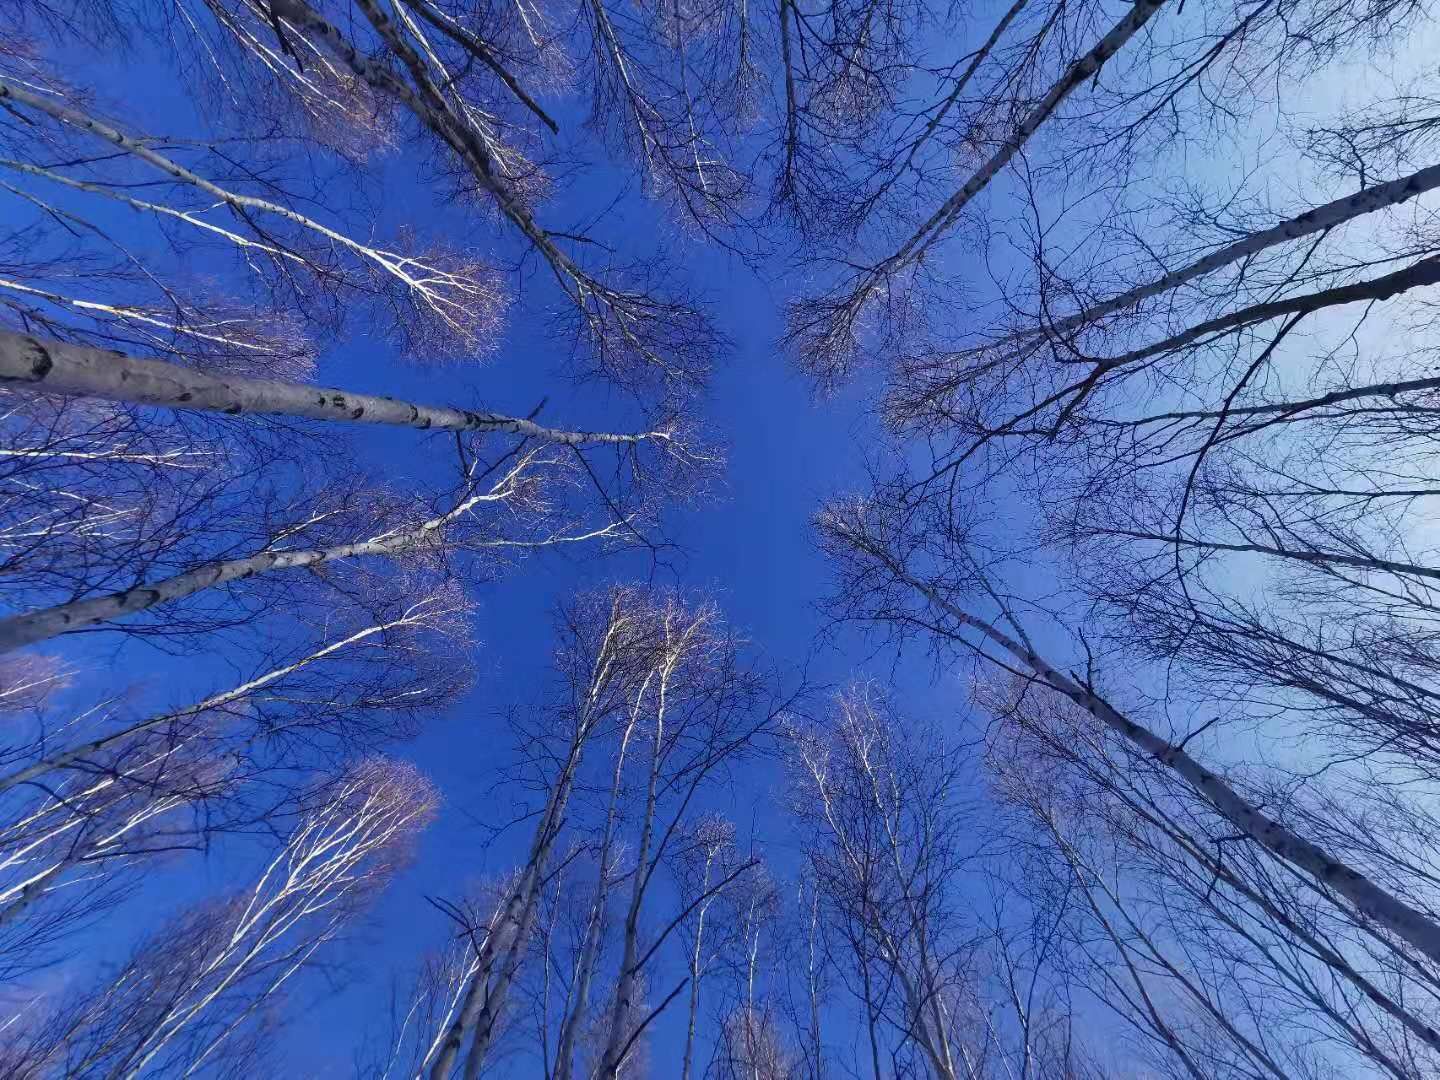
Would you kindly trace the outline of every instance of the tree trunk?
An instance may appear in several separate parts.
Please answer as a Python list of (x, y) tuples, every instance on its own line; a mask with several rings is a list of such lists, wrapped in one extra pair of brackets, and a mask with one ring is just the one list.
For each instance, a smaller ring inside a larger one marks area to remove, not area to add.
[(1165, 0), (1135, 0), (1130, 9), (1086, 54), (1074, 62), (1046, 94), (1017, 125), (1012, 135), (966, 182), (962, 187), (946, 200), (903, 246), (880, 264), (879, 270), (897, 271), (920, 255), (938, 235), (954, 223), (964, 209), (993, 179), (1023, 147), (1028, 140), (1054, 112), (1068, 95), (1087, 80), (1097, 75), (1106, 62), (1136, 34), (1161, 7)]
[(921, 592), (931, 603), (1022, 662), (1043, 683), (1086, 710), (1100, 722), (1175, 773), (1212, 804), (1219, 813), (1244, 834), (1351, 903), (1359, 913), (1412, 945), (1433, 961), (1440, 964), (1440, 926), (1428, 916), (1379, 886), (1359, 871), (1338, 860), (1254, 807), (1220, 777), (1208, 770), (1178, 746), (1168, 742), (1123, 715), (1088, 687), (1056, 670), (1043, 657), (989, 623), (955, 606), (889, 559), (897, 575)]
[[(571, 1080), (575, 1043), (588, 1004), (598, 952), (606, 899), (609, 887), (608, 875), (617, 819), (624, 761), (638, 720), (640, 706), (638, 702), (631, 712), (617, 752), (599, 859), (596, 887), (587, 919), (581, 954), (576, 967), (576, 988), (572, 1005), (564, 1019), (558, 1042), (556, 1069), (554, 1080)], [(648, 678), (641, 684), (638, 700), (643, 700), (649, 682)]]
[[(646, 800), (629, 904), (625, 921), (621, 964), (605, 1047), (598, 1073), (599, 1080), (616, 1080), (626, 1048), (625, 1021), (638, 985), (639, 967), (639, 921), (648, 875), (650, 848), (656, 811), (664, 734), (665, 682), (671, 672), (667, 670), (661, 680), (660, 701), (656, 711), (652, 757), (648, 777)], [(679, 653), (671, 655), (669, 667), (671, 671)]]
[(247, 557), (207, 563), (191, 571), (106, 596), (72, 602), (0, 620), (0, 654), (63, 634), (144, 611), (163, 603), (178, 600), (203, 590), (276, 570), (302, 569), (352, 557), (393, 555), (421, 543), (473, 507), (485, 501), (502, 499), (505, 487), (521, 468), (517, 465), (497, 487), (467, 497), (446, 513), (413, 527), (388, 531), (364, 541), (324, 548), (258, 553)]
[(151, 717), (48, 757), (0, 778), (0, 793), (54, 770), (62, 768), (94, 754), (115, 742), (167, 723), (202, 715), (206, 712), (231, 704), (308, 665), (394, 627), (411, 624), (414, 620), (408, 617), (370, 626), (324, 646), (292, 663), (272, 670), (184, 709)]
[[(617, 629), (617, 618), (613, 615), (591, 677), (588, 706), (575, 729), (561, 773), (557, 777), (535, 831), (524, 871), (505, 901), (495, 926), (477, 951), (476, 968), (460, 1008), (446, 1032), (429, 1075), (431, 1080), (447, 1080), (459, 1058), (466, 1031), (475, 1026), (478, 1034), (472, 1040), (470, 1058), (484, 1057), (513, 971), (508, 964), (512, 951), (523, 947), (523, 937), (528, 930), (544, 876), (545, 866), (560, 827), (585, 747), (596, 720), (593, 709), (601, 685), (610, 678), (610, 647)], [(498, 955), (505, 960), (494, 994), (489, 982)], [(479, 1034), (482, 1018), (487, 1026), (483, 1039)]]
[[(698, 910), (695, 940), (689, 961), (690, 987), (685, 1045), (682, 1062), (681, 1080), (689, 1080), (692, 1067), (699, 1005), (704, 923), (709, 903), (708, 899)], [(707, 851), (702, 877), (701, 896), (709, 890), (710, 873), (714, 855)]]
[(1025, 337), (1065, 335), (1107, 316), (1126, 309), (1233, 263), (1252, 257), (1273, 246), (1330, 230), (1355, 218), (1402, 203), (1420, 194), (1440, 186), (1440, 163), (1390, 182), (1363, 189), (1356, 193), (1313, 208), (1268, 229), (1250, 234), (1148, 284), (1131, 289), (1111, 299), (1027, 333)]
[(1430, 257), (1405, 268), (1376, 278), (1257, 304), (1201, 322), (1150, 345), (1118, 355), (1085, 361), (1094, 364), (1096, 370), (1106, 372), (1162, 354), (1181, 349), (1202, 339), (1292, 314), (1309, 314), (1323, 309), (1365, 301), (1386, 301), (1411, 289), (1440, 283), (1440, 257)]
[(563, 445), (626, 444), (668, 439), (668, 432), (621, 434), (557, 430), (526, 419), (413, 402), (279, 380), (210, 374), (167, 361), (135, 358), (95, 348), (39, 339), (0, 330), (0, 385), (20, 386), (31, 390), (176, 409), (215, 412), (229, 415), (256, 414), (429, 429), (509, 434)]

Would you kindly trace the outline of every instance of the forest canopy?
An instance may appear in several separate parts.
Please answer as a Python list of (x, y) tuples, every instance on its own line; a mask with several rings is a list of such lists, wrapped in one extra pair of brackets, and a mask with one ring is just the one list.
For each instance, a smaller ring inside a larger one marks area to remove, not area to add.
[(8, 0), (0, 45), (0, 1075), (18, 1078), (276, 1077), (762, 1080), (1423, 1080), (1440, 1074), (1440, 390), (1440, 26), (1421, 0)]

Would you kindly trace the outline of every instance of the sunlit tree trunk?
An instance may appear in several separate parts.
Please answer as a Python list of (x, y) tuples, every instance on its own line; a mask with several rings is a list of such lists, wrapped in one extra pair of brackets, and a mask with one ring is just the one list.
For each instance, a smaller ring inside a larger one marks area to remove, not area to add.
[(581, 711), (570, 719), (568, 743), (557, 773), (553, 776), (529, 846), (528, 857), (478, 946), (476, 969), (461, 1004), (440, 1045), (430, 1070), (431, 1080), (448, 1080), (460, 1059), (466, 1035), (473, 1032), (466, 1059), (477, 1073), (489, 1049), (511, 979), (524, 947), (555, 843), (559, 836), (574, 785), (592, 735), (609, 714), (612, 689), (617, 682), (623, 685), (633, 658), (635, 622), (644, 616), (634, 610), (635, 594), (618, 589), (606, 601), (598, 643), (586, 673), (586, 683), (576, 688)]
[(0, 330), (0, 384), (39, 392), (72, 395), (182, 410), (294, 417), (330, 421), (510, 435), (573, 446), (668, 440), (669, 434), (660, 431), (631, 434), (567, 431), (546, 427), (527, 419), (418, 403), (295, 382), (210, 373), (161, 360), (130, 357), (85, 346), (43, 340)]
[(301, 569), (352, 558), (394, 555), (431, 542), (443, 542), (446, 528), (466, 517), (467, 513), (487, 503), (504, 503), (517, 495), (528, 468), (540, 457), (537, 451), (532, 451), (517, 459), (497, 483), (469, 492), (446, 513), (411, 526), (391, 529), (360, 541), (323, 548), (265, 551), (241, 558), (216, 561), (170, 578), (151, 582), (107, 596), (71, 602), (35, 612), (0, 619), (0, 652), (27, 646), (67, 633), (128, 616), (225, 584), (276, 571)]
[(434, 806), (434, 792), (411, 767), (371, 758), (328, 789), (326, 801), (297, 827), (250, 888), (220, 902), (200, 905), (178, 921), (172, 933), (154, 935), (141, 945), (115, 979), (60, 1010), (47, 1032), (52, 1044), (39, 1056), (75, 1075), (103, 1074), (128, 1080), (160, 1067), (188, 1076), (223, 1054), (237, 1030), (282, 989), (285, 983), (355, 918), (367, 898), (393, 871), (396, 862), (388, 856), (425, 824)]

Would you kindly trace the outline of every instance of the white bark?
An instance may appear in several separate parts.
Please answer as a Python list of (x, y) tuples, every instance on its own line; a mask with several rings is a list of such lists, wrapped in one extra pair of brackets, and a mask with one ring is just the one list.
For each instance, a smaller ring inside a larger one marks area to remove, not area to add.
[(185, 708), (153, 716), (46, 757), (0, 778), (0, 794), (52, 771), (60, 769), (92, 756), (112, 744), (154, 728), (202, 716), (213, 710), (223, 708), (252, 695), (282, 678), (377, 635), (398, 627), (417, 625), (438, 613), (428, 601), (409, 609), (397, 618), (371, 625), (325, 645), (293, 662), (271, 670)]
[(374, 29), (401, 58), (419, 87), (419, 93), (395, 76), (388, 67), (360, 53), (341, 32), (304, 0), (272, 0), (272, 10), (280, 19), (316, 39), (374, 89), (396, 99), (457, 153), (479, 182), (494, 197), (502, 212), (547, 259), (556, 275), (572, 294), (589, 286), (589, 279), (556, 245), (509, 188), (496, 178), (494, 155), (465, 120), (456, 116), (426, 74), (423, 64), (382, 10), (370, 0), (360, 0), (360, 8)]
[(1138, 286), (1101, 303), (1047, 325), (1043, 329), (1028, 332), (1021, 337), (1064, 335), (1229, 265), (1255, 256), (1273, 246), (1333, 229), (1355, 218), (1400, 204), (1420, 194), (1440, 187), (1440, 163), (1396, 180), (1366, 188), (1354, 194), (1318, 206), (1265, 230), (1253, 233), (1142, 286)]
[[(681, 1080), (690, 1080), (700, 999), (700, 984), (703, 966), (703, 942), (705, 918), (710, 904), (708, 899), (698, 908), (694, 942), (689, 959), (690, 987), (685, 1046), (682, 1061)], [(717, 852), (709, 849), (706, 854), (701, 881), (701, 894), (705, 895), (709, 889), (711, 868)]]
[(930, 217), (898, 250), (878, 266), (880, 272), (897, 272), (921, 255), (936, 238), (953, 224), (965, 207), (990, 183), (1071, 92), (1093, 76), (1140, 30), (1159, 9), (1166, 0), (1136, 0), (1129, 11), (1083, 56), (1076, 60), (1016, 127), (1013, 135), (952, 195)]
[[(841, 700), (846, 716), (844, 740), (845, 770), (854, 769), (860, 776), (839, 781), (840, 788), (853, 795), (850, 785), (863, 779), (871, 797), (864, 799), (866, 838), (885, 845), (893, 875), (890, 886), (898, 887), (908, 922), (892, 931), (892, 911), (879, 909), (867, 882), (878, 871), (879, 855), (856, 845), (842, 805), (836, 801), (836, 786), (831, 781), (830, 750), (801, 750), (799, 757), (812, 785), (819, 811), (851, 875), (852, 893), (841, 902), (858, 906), (865, 931), (878, 946), (885, 964), (902, 989), (905, 1008), (903, 1026), (926, 1057), (934, 1076), (941, 1080), (957, 1080), (950, 1035), (938, 998), (943, 982), (930, 954), (926, 914), (917, 908), (909, 884), (917, 875), (916, 868), (904, 866), (889, 809), (881, 793), (887, 785), (876, 773), (868, 755), (868, 742), (876, 736), (868, 726), (874, 723), (874, 716), (863, 710), (856, 712)], [(858, 957), (867, 987), (870, 977), (863, 957)], [(875, 1013), (870, 1011), (870, 1037), (873, 1045)], [(867, 1010), (872, 1010), (867, 989)]]
[(321, 420), (448, 430), (509, 434), (563, 445), (628, 444), (669, 439), (665, 431), (625, 434), (557, 430), (523, 419), (487, 412), (427, 405), (373, 395), (279, 380), (210, 374), (167, 361), (135, 358), (95, 348), (39, 339), (0, 330), (0, 384), (41, 392), (90, 397), (126, 403), (228, 414), (261, 414)]
[(1157, 342), (1123, 354), (1092, 360), (1097, 370), (1108, 371), (1159, 355), (1177, 351), (1206, 338), (1214, 338), (1224, 333), (1271, 320), (1287, 314), (1308, 314), (1325, 308), (1365, 301), (1385, 301), (1410, 289), (1440, 283), (1440, 257), (1430, 257), (1398, 271), (1376, 278), (1293, 297), (1256, 304), (1197, 324)]
[[(124, 1078), (132, 1080), (215, 1003), (228, 988), (239, 983), (297, 935), (290, 933), (303, 926), (293, 959), (307, 960), (317, 944), (333, 938), (350, 912), (342, 902), (393, 870), (393, 863), (380, 856), (418, 831), (434, 804), (434, 794), (412, 768), (374, 759), (358, 767), (323, 806), (303, 822), (237, 905), (237, 919), (219, 948), (205, 962), (190, 986), (159, 1015), (149, 1018), (149, 1028), (133, 1054)], [(280, 985), (273, 981), (264, 991), (272, 994)]]
[(504, 500), (525, 459), (492, 489), (469, 496), (446, 513), (411, 527), (392, 530), (366, 540), (324, 548), (261, 552), (247, 557), (208, 563), (188, 572), (106, 596), (68, 603), (0, 620), (0, 653), (33, 644), (63, 634), (144, 611), (160, 604), (181, 599), (205, 589), (276, 570), (301, 569), (352, 557), (392, 555), (422, 543), (482, 502)]
[(592, 671), (585, 706), (570, 740), (567, 757), (552, 787), (534, 832), (525, 866), (477, 952), (475, 970), (460, 1008), (446, 1031), (429, 1074), (431, 1080), (447, 1080), (458, 1061), (466, 1032), (473, 1027), (477, 1031), (468, 1054), (478, 1062), (487, 1050), (504, 994), (492, 994), (491, 977), (497, 957), (503, 957), (522, 945), (549, 860), (589, 738), (600, 718), (597, 707), (607, 686), (616, 673), (617, 653), (629, 619), (625, 612), (614, 607)]
[(609, 887), (610, 864), (615, 840), (624, 768), (629, 746), (640, 716), (640, 705), (645, 698), (649, 682), (649, 677), (641, 683), (634, 706), (629, 710), (628, 719), (617, 749), (605, 822), (599, 855), (596, 885), (587, 917), (580, 958), (576, 965), (574, 997), (563, 1021), (558, 1042), (554, 1080), (570, 1080), (573, 1073), (576, 1038), (589, 1006), (589, 998), (597, 961)]
[(643, 964), (639, 946), (640, 917), (652, 869), (651, 852), (665, 751), (667, 701), (672, 677), (686, 656), (691, 638), (705, 625), (703, 616), (684, 627), (670, 644), (659, 674), (651, 757), (648, 773), (645, 806), (641, 820), (641, 830), (623, 934), (623, 944), (618, 981), (611, 1010), (605, 1047), (597, 1074), (598, 1080), (616, 1080), (629, 1048), (626, 1029), (640, 984), (640, 970)]
[[(253, 211), (279, 217), (339, 247), (403, 284), (419, 305), (465, 338), (466, 310), (475, 305), (494, 305), (494, 290), (482, 279), (449, 273), (422, 260), (366, 245), (285, 205), (223, 188), (157, 151), (149, 140), (136, 138), (50, 96), (29, 91), (19, 84), (0, 79), (0, 104), (13, 100), (125, 151), (171, 177), (194, 188), (243, 216)], [(222, 235), (243, 248), (261, 248), (280, 259), (295, 259), (295, 255), (273, 245), (252, 242), (203, 222), (198, 214), (172, 212), (132, 200), (132, 206), (175, 216), (198, 228)]]
[[(139, 800), (132, 806), (128, 800), (129, 793), (118, 777), (108, 776), (55, 794), (0, 830), (0, 928), (16, 922), (49, 893), (72, 883), (64, 880), (75, 868), (119, 855), (130, 835), (187, 804), (184, 795), (165, 794)], [(142, 782), (147, 770), (163, 769), (176, 752), (168, 748), (131, 770)], [(94, 833), (87, 833), (86, 826), (99, 823)]]
[(632, 888), (623, 931), (623, 943), (619, 976), (610, 1015), (607, 1039), (598, 1073), (599, 1080), (614, 1080), (619, 1074), (628, 1045), (626, 1035), (639, 987), (639, 922), (650, 867), (649, 858), (654, 826), (662, 751), (664, 705), (657, 712), (656, 727), (636, 864), (632, 874)]

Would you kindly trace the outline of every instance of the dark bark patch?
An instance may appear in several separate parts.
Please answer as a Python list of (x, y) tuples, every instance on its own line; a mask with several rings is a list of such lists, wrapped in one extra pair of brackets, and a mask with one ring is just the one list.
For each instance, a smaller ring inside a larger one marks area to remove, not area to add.
[(36, 355), (31, 365), (32, 378), (36, 381), (40, 381), (46, 378), (54, 366), (54, 362), (47, 349), (35, 341), (31, 343)]

